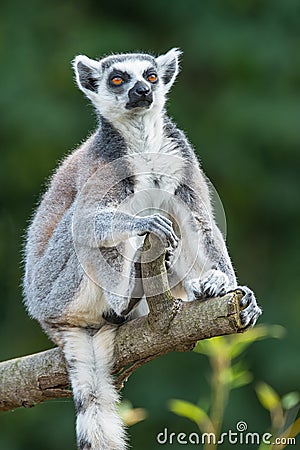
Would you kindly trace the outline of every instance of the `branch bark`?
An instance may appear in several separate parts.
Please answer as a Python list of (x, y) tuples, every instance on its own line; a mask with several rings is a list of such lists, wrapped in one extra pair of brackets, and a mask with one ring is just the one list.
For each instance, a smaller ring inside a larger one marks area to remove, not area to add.
[[(239, 316), (241, 309), (239, 302), (243, 294), (238, 290), (221, 297), (203, 301), (183, 302), (179, 299), (174, 299), (169, 289), (167, 275), (164, 263), (165, 252), (160, 241), (153, 235), (149, 235), (145, 240), (142, 256), (142, 274), (143, 284), (149, 308), (149, 315), (128, 322), (117, 328), (115, 342), (115, 359), (113, 372), (116, 376), (116, 385), (120, 388), (131, 373), (140, 366), (153, 359), (171, 351), (187, 351), (193, 348), (197, 341), (215, 336), (231, 334), (243, 331)], [(10, 410), (19, 407), (31, 407), (43, 401), (56, 398), (71, 397), (71, 392), (68, 380), (68, 376), (62, 351), (57, 348), (39, 353), (18, 358), (0, 363), (0, 411)]]

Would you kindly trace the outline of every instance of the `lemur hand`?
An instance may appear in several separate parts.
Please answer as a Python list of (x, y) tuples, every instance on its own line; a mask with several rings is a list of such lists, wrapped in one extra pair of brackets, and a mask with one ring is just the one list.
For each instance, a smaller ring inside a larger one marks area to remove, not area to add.
[(179, 239), (176, 235), (173, 229), (172, 222), (167, 218), (160, 214), (157, 213), (150, 216), (136, 218), (136, 222), (134, 225), (135, 230), (137, 230), (137, 235), (143, 235), (150, 232), (154, 234), (159, 238), (167, 248), (170, 244), (174, 248), (176, 248), (178, 244)]

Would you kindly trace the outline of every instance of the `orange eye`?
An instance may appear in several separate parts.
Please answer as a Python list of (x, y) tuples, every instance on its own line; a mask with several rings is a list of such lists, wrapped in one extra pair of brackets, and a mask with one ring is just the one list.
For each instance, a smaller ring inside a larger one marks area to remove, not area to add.
[(117, 76), (113, 78), (112, 77), (111, 81), (114, 85), (118, 86), (122, 84), (124, 81), (122, 77), (119, 77)]
[(152, 83), (155, 83), (156, 82), (158, 78), (156, 74), (152, 73), (153, 74), (148, 75), (147, 79)]

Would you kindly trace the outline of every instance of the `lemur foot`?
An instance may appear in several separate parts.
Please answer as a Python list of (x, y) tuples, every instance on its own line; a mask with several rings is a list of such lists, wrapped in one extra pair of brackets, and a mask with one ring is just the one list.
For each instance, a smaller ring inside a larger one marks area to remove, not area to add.
[(192, 301), (196, 299), (205, 299), (213, 297), (222, 296), (228, 293), (238, 290), (243, 294), (243, 296), (240, 301), (240, 321), (243, 329), (246, 329), (255, 325), (256, 321), (262, 313), (262, 310), (257, 303), (254, 293), (246, 286), (240, 286), (234, 289), (229, 289), (229, 280), (226, 274), (218, 270), (212, 269), (206, 273), (204, 278), (191, 280), (185, 283), (185, 288), (188, 296), (188, 300)]
[(213, 297), (221, 296), (225, 295), (229, 288), (229, 280), (227, 275), (219, 270), (212, 269), (205, 273), (205, 277), (200, 279), (190, 280), (187, 284), (188, 300), (200, 299), (205, 299)]
[(243, 329), (245, 329), (254, 326), (258, 318), (262, 313), (262, 309), (258, 305), (254, 293), (246, 286), (239, 286), (237, 289), (241, 291), (244, 294), (240, 301), (241, 312), (240, 313), (240, 319)]

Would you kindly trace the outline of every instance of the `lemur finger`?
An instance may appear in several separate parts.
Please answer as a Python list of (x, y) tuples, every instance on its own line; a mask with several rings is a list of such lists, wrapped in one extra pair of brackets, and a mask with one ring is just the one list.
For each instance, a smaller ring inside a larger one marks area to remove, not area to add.
[(150, 222), (152, 229), (151, 231), (155, 233), (155, 230), (159, 230), (163, 232), (165, 235), (168, 241), (172, 246), (172, 247), (176, 248), (178, 244), (178, 239), (173, 229), (172, 225), (166, 225), (168, 224), (162, 221), (157, 216), (151, 219), (150, 218)]
[(163, 226), (159, 223), (155, 223), (155, 224), (152, 231), (156, 234), (157, 234), (157, 232), (163, 233), (165, 238), (167, 239), (168, 247), (170, 243), (173, 248), (176, 248), (178, 244), (178, 242), (175, 238), (175, 235), (173, 230), (172, 227)]
[(153, 214), (155, 215), (140, 218), (138, 222), (140, 230), (137, 234), (141, 235), (145, 234), (149, 232), (152, 232), (158, 236), (163, 242), (167, 247), (169, 242), (173, 248), (176, 248), (179, 240), (175, 233), (173, 229), (172, 223), (170, 220), (159, 214)]
[(179, 239), (175, 233), (173, 229), (173, 225), (172, 221), (167, 218), (166, 217), (162, 215), (157, 213), (152, 216), (155, 217), (160, 223), (164, 224), (168, 227), (172, 227), (171, 228), (173, 231), (175, 240), (179, 241)]
[(167, 248), (171, 244), (172, 246), (172, 236), (170, 230), (166, 230), (161, 224), (151, 218), (151, 219), (148, 220), (147, 227), (147, 232), (150, 232), (154, 234), (162, 241), (163, 245)]
[[(171, 220), (161, 214), (157, 213), (156, 213), (151, 216), (157, 218), (157, 219), (171, 227), (173, 227), (173, 224)], [(180, 239), (176, 236), (176, 237), (178, 240)]]

